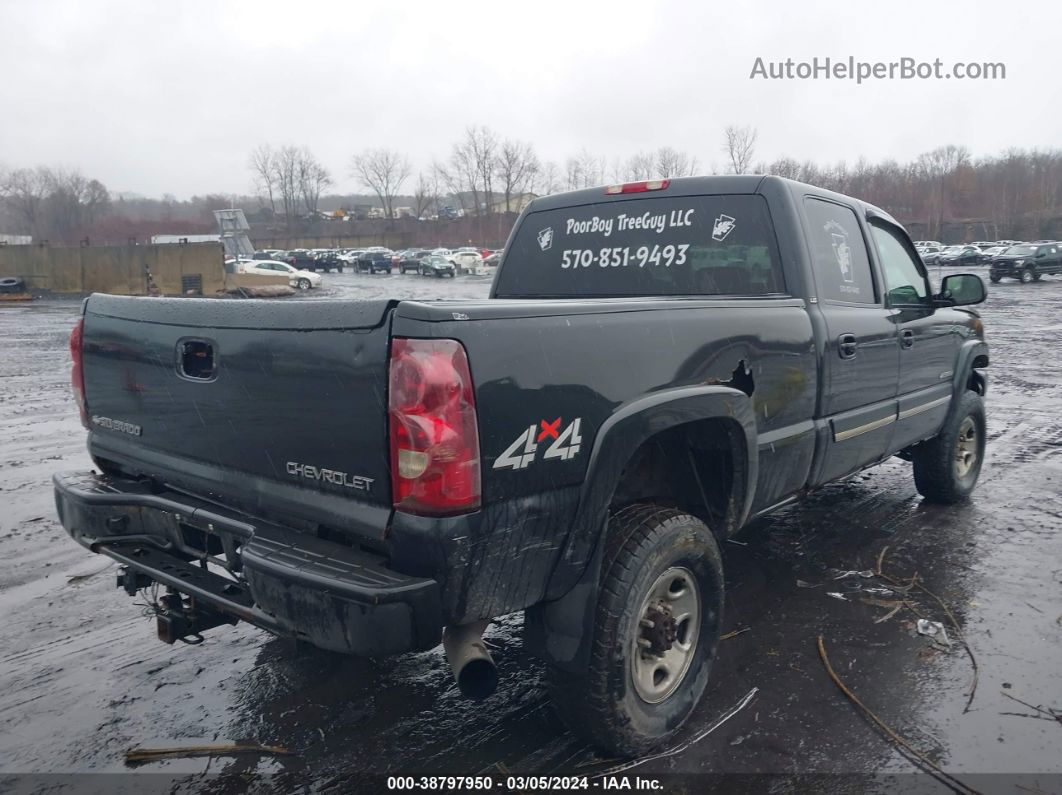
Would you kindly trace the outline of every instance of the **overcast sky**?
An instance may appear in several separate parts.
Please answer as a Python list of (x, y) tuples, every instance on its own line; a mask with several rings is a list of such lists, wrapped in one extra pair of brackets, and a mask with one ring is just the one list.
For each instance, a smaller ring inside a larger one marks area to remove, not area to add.
[[(75, 166), (114, 190), (185, 197), (212, 192), (249, 192), (248, 152), (259, 143), (306, 145), (334, 172), (337, 193), (360, 189), (348, 171), (352, 153), (381, 145), (406, 151), (417, 169), (443, 157), (468, 124), (486, 124), (504, 136), (532, 142), (542, 158), (560, 161), (583, 147), (611, 158), (666, 144), (691, 152), (707, 167), (722, 162), (722, 129), (730, 123), (758, 128), (757, 162), (787, 155), (803, 160), (908, 159), (946, 142), (967, 145), (975, 156), (999, 153), (1011, 147), (1058, 147), (1062, 140), (1062, 2), (949, 2), (925, 0), (878, 3), (790, 0), (786, 2), (541, 2), (434, 0), (430, 2), (122, 2), (107, 0), (0, 0), (0, 163), (10, 168), (38, 164)], [(835, 80), (750, 81), (754, 61), (808, 60), (814, 57), (879, 61), (900, 59), (1004, 62), (1006, 80), (878, 80), (860, 84)]]

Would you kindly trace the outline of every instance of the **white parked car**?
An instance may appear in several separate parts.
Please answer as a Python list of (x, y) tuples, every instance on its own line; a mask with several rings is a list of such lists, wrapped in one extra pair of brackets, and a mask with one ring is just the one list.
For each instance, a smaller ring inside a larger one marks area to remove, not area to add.
[(299, 270), (284, 262), (259, 260), (245, 260), (239, 262), (237, 266), (239, 272), (250, 274), (273, 275), (284, 274), (288, 275), (290, 286), (300, 289), (316, 288), (320, 285), (322, 278), (320, 274), (305, 270)]
[(467, 272), (475, 272), (482, 262), (482, 258), (478, 250), (471, 248), (460, 248), (451, 255), (450, 259), (454, 262), (458, 269)]

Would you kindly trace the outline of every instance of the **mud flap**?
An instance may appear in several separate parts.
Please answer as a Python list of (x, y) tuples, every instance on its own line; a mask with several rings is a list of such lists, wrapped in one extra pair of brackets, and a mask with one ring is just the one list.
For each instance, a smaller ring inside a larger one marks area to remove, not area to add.
[(602, 534), (590, 560), (576, 584), (562, 598), (530, 606), (525, 612), (524, 639), (529, 651), (554, 666), (570, 673), (579, 674), (587, 670), (595, 630), (594, 623), (604, 547), (604, 534)]

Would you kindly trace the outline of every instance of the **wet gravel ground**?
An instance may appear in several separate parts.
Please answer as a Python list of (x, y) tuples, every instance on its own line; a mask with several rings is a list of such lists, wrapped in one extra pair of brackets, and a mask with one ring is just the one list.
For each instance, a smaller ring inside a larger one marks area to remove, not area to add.
[[(991, 349), (988, 457), (975, 498), (957, 509), (922, 504), (907, 464), (897, 460), (823, 489), (804, 502), (756, 524), (724, 546), (728, 585), (725, 630), (740, 633), (722, 642), (709, 695), (679, 740), (693, 740), (755, 687), (759, 689), (746, 708), (688, 748), (629, 771), (647, 776), (686, 773), (728, 774), (728, 788), (804, 788), (808, 779), (744, 779), (741, 774), (906, 774), (915, 768), (844, 697), (824, 671), (815, 640), (821, 635), (835, 671), (868, 707), (927, 757), (981, 791), (1017, 791), (987, 785), (982, 773), (1032, 774), (1024, 785), (1034, 791), (1059, 792), (1062, 769), (1062, 724), (1012, 699), (1062, 710), (1062, 278), (992, 285), (983, 312)], [(440, 650), (371, 662), (304, 650), (248, 626), (213, 630), (201, 646), (166, 646), (155, 641), (153, 622), (114, 585), (115, 568), (70, 541), (56, 520), (49, 481), (53, 471), (90, 467), (68, 382), (67, 335), (79, 308), (74, 300), (0, 306), (0, 771), (29, 777), (0, 779), (0, 788), (84, 788), (91, 780), (136, 791), (163, 779), (129, 775), (123, 752), (134, 746), (246, 741), (288, 747), (292, 756), (184, 759), (149, 764), (137, 770), (181, 776), (180, 791), (244, 789), (267, 780), (276, 789), (350, 790), (370, 774), (596, 774), (612, 766), (567, 734), (548, 706), (539, 664), (521, 648), (519, 615), (502, 621), (488, 634), (502, 673), (499, 691), (482, 705), (463, 701), (456, 692)], [(331, 297), (485, 297), (488, 280), (327, 274), (322, 289), (289, 300), (326, 300)], [(944, 648), (915, 632), (916, 612), (949, 624), (943, 605), (915, 587), (908, 607), (893, 615), (884, 577), (832, 579), (838, 571), (874, 569), (884, 549), (883, 573), (905, 584), (913, 575), (950, 609), (977, 663), (977, 689), (967, 710), (974, 666), (951, 626), (952, 645)], [(811, 779), (816, 788), (843, 789), (854, 780)], [(113, 780), (38, 774), (124, 773)], [(699, 785), (668, 778), (678, 788)]]

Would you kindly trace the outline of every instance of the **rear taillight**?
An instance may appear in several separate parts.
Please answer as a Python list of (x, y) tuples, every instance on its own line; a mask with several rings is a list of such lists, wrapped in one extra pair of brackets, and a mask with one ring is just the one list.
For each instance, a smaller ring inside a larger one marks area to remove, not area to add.
[(78, 405), (82, 425), (86, 428), (90, 428), (85, 396), (83, 365), (83, 343), (84, 319), (80, 318), (74, 327), (70, 335), (70, 349), (72, 361), (71, 378), (71, 383), (75, 398)]
[(453, 339), (429, 340), (396, 338), (392, 341), (389, 377), (389, 408), (393, 502), (397, 509), (414, 514), (440, 516), (471, 512), (479, 507), (481, 494), (478, 432), (473, 388), (467, 357), (462, 345)]
[(655, 180), (635, 182), (606, 186), (605, 191), (606, 195), (637, 193), (667, 189), (671, 180), (665, 179), (662, 180)]

